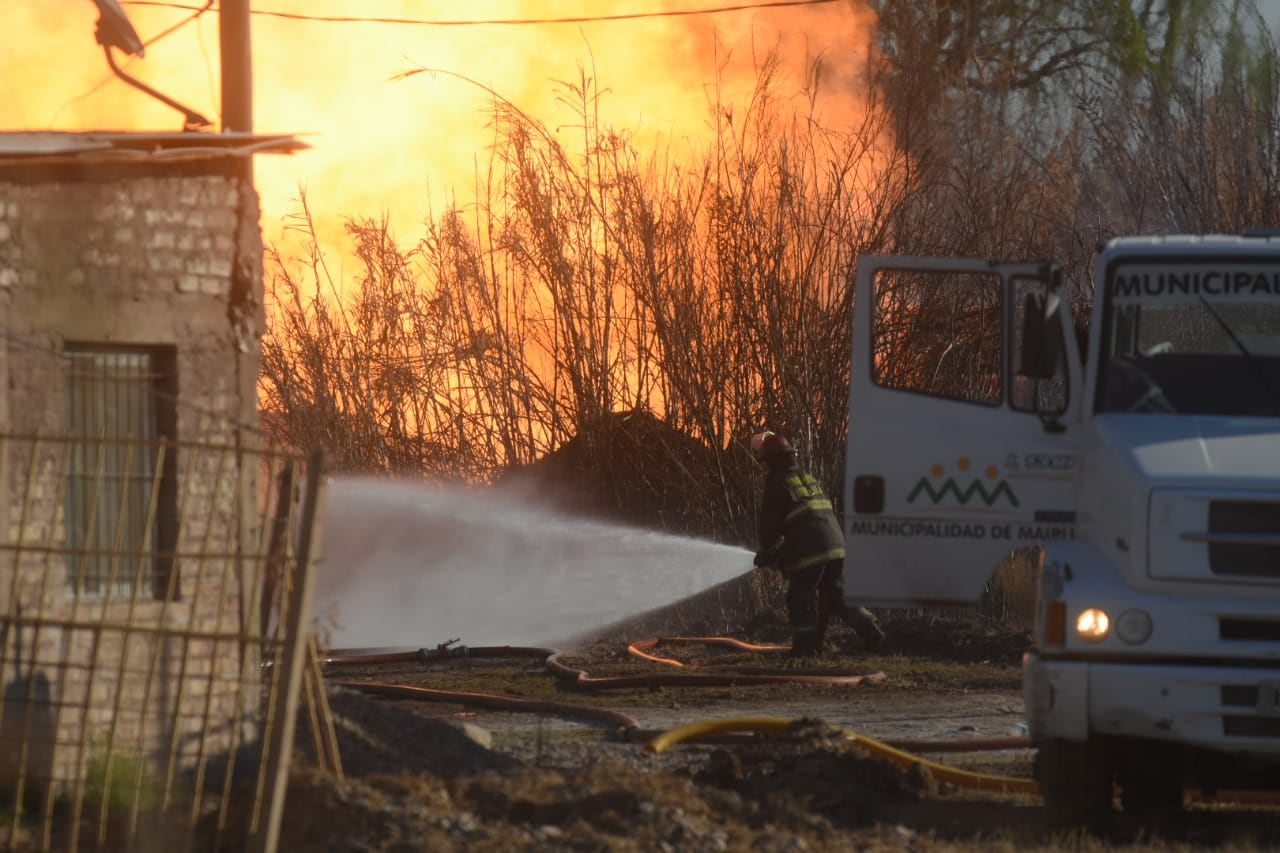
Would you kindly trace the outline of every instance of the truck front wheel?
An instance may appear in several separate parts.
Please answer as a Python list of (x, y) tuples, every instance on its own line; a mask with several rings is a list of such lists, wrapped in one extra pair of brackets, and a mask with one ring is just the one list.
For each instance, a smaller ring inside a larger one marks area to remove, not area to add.
[(1092, 831), (1105, 830), (1113, 812), (1114, 784), (1113, 767), (1104, 745), (1096, 741), (1083, 742), (1058, 739), (1048, 739), (1040, 743), (1036, 760), (1036, 775), (1042, 786), (1047, 820), (1051, 829), (1072, 830), (1082, 828)]

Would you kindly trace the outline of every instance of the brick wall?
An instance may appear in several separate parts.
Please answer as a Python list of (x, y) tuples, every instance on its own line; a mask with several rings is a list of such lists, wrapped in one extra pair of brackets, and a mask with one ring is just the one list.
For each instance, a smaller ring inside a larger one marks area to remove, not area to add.
[[(16, 721), (55, 733), (58, 748), (44, 758), (59, 779), (80, 770), (100, 739), (115, 737), (119, 748), (143, 740), (149, 753), (162, 756), (175, 743), (185, 756), (199, 752), (199, 733), (225, 731), (230, 720), (258, 696), (244, 676), (255, 671), (238, 645), (215, 637), (246, 628), (256, 581), (254, 563), (235, 556), (257, 538), (256, 463), (222, 449), (254, 440), (244, 426), (256, 422), (257, 341), (261, 322), (261, 246), (256, 195), (251, 185), (228, 175), (201, 174), (187, 163), (179, 173), (157, 169), (110, 177), (83, 168), (80, 180), (0, 182), (0, 436), (8, 436), (0, 488), (0, 612), (6, 626), (0, 675), (7, 692), (0, 724), (0, 782)], [(67, 344), (173, 347), (177, 384), (175, 453), (178, 587), (174, 600), (147, 594), (130, 601), (75, 596), (67, 580), (64, 514), (67, 446), (59, 441), (67, 426), (62, 351)], [(125, 624), (171, 628), (185, 637), (123, 630)], [(30, 711), (42, 690), (50, 696), (52, 711)], [(29, 623), (36, 614), (48, 621), (36, 628)]]

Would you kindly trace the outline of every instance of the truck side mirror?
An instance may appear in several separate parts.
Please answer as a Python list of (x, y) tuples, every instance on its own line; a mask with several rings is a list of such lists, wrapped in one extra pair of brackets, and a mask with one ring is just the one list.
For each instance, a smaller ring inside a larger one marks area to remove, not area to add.
[(1036, 379), (1049, 379), (1056, 375), (1062, 356), (1061, 322), (1058, 316), (1062, 302), (1054, 295), (1045, 296), (1037, 293), (1027, 293), (1024, 300), (1022, 322), (1021, 349), (1018, 370), (1018, 375)]

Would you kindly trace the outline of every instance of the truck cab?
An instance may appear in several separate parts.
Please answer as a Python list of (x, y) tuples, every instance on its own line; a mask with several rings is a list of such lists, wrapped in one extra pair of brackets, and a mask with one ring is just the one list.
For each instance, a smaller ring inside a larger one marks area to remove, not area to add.
[(1090, 313), (1073, 317), (1059, 266), (940, 258), (862, 257), (858, 265), (843, 521), (849, 549), (844, 579), (849, 603), (882, 607), (973, 606), (1001, 561), (1020, 553), (1037, 591), (1034, 642), (1023, 659), (1026, 711), (1049, 818), (1060, 826), (1104, 824), (1118, 800), (1125, 812), (1180, 808), (1189, 794), (1208, 798), (1223, 790), (1280, 790), (1280, 238), (1217, 236), (1121, 237), (1102, 246), (1095, 260)]

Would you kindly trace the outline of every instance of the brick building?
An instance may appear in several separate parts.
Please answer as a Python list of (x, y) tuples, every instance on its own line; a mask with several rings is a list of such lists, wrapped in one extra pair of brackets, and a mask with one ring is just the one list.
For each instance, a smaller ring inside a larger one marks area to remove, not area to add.
[(289, 153), (305, 146), (292, 137), (191, 133), (19, 133), (0, 133), (0, 654), (4, 699), (0, 712), (0, 784), (74, 778), (103, 749), (141, 748), (152, 775), (168, 783), (192, 758), (246, 738), (242, 716), (253, 701), (257, 659), (242, 639), (258, 629), (265, 521), (256, 389), (263, 292), (258, 200), (246, 164), (253, 153)]

